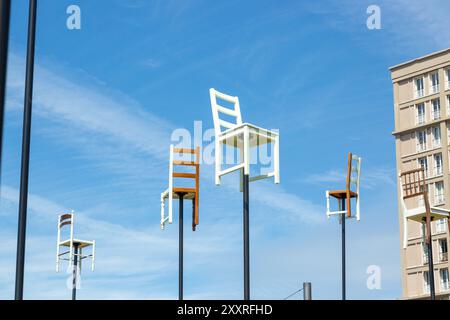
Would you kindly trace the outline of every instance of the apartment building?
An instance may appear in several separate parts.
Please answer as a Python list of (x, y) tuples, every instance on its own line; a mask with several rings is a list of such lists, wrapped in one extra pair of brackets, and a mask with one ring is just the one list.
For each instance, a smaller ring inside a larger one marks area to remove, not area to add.
[[(390, 68), (393, 85), (395, 125), (396, 157), (397, 173), (421, 167), (425, 169), (430, 205), (450, 209), (450, 105), (450, 48), (420, 58), (397, 65)], [(400, 247), (403, 299), (423, 299), (429, 297), (428, 253), (423, 240), (423, 230), (420, 223), (408, 220), (407, 248), (403, 247), (403, 222), (401, 210), (400, 185), (398, 182), (398, 206), (400, 233)], [(446, 220), (432, 221), (433, 256), (436, 299), (450, 299), (449, 263), (448, 259), (449, 237), (448, 225)], [(408, 205), (418, 206), (423, 199), (412, 199)]]

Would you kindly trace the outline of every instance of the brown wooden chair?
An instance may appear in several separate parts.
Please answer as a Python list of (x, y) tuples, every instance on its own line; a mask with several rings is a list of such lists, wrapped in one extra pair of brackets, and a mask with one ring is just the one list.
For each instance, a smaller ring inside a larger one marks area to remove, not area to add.
[[(425, 244), (427, 245), (428, 251), (429, 278), (431, 299), (435, 300), (434, 270), (432, 247), (432, 243), (431, 222), (436, 219), (449, 218), (449, 210), (443, 208), (430, 206), (429, 201), (424, 168), (420, 168), (411, 170), (399, 174), (400, 182), (400, 192), (403, 215), (404, 237), (404, 248), (406, 249), (407, 245), (408, 229), (408, 220), (410, 220), (425, 224)], [(417, 198), (417, 206), (408, 209), (406, 202), (407, 199)]]
[[(348, 157), (347, 172), (346, 181), (346, 185), (345, 189), (337, 190), (332, 190), (326, 191), (327, 205), (327, 216), (336, 215), (341, 215), (345, 214), (348, 218), (352, 217), (351, 204), (351, 199), (356, 198), (356, 215), (357, 220), (360, 220), (360, 183), (361, 161), (361, 157), (349, 153)], [(337, 199), (339, 203), (339, 211), (330, 211), (330, 197)], [(352, 191), (352, 185), (354, 185), (356, 191)]]
[[(161, 195), (161, 226), (162, 230), (167, 222), (171, 224), (173, 220), (172, 207), (172, 200), (181, 198), (192, 200), (192, 228), (194, 232), (199, 222), (199, 182), (200, 152), (200, 148), (192, 149), (175, 148), (171, 144), (170, 149), (169, 176), (169, 188), (164, 191)], [(174, 186), (174, 178), (193, 179), (195, 184), (194, 187), (178, 186)], [(192, 161), (180, 160), (176, 160), (174, 159), (176, 155), (185, 155), (190, 153), (193, 157)], [(173, 167), (186, 168), (194, 167), (194, 172), (190, 173), (184, 172), (175, 172)], [(169, 205), (167, 218), (165, 216), (165, 199), (168, 199)]]

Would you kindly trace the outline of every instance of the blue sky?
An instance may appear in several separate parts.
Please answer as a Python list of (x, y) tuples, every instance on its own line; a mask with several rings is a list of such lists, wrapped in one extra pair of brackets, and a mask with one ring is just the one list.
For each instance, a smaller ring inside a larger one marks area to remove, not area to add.
[[(77, 233), (79, 237), (98, 240), (96, 271), (83, 270), (79, 299), (177, 299), (177, 220), (163, 232), (159, 227), (159, 195), (167, 186), (168, 146), (174, 129), (185, 128), (193, 133), (194, 121), (202, 121), (203, 131), (213, 128), (208, 89), (212, 87), (240, 97), (243, 120), (268, 128), (279, 128), (281, 137), (281, 184), (277, 186), (268, 181), (251, 184), (251, 292), (254, 299), (282, 299), (298, 288), (303, 281), (312, 281), (315, 299), (340, 299), (340, 229), (337, 221), (325, 217), (325, 189), (342, 188), (347, 151), (363, 156), (362, 220), (348, 222), (348, 299), (394, 299), (401, 295), (398, 227), (396, 205), (394, 140), (391, 134), (393, 129), (392, 90), (388, 67), (450, 46), (450, 33), (446, 29), (450, 4), (446, 1), (377, 1), (382, 13), (382, 30), (368, 30), (366, 25), (368, 1), (217, 1), (111, 1), (39, 0), (33, 116), (25, 284), (25, 299), (67, 299), (71, 295), (65, 284), (68, 274), (54, 272), (57, 214), (72, 209), (77, 212)], [(185, 297), (189, 299), (242, 299), (242, 197), (237, 188), (238, 176), (226, 177), (221, 188), (214, 185), (212, 165), (202, 165), (200, 224), (197, 233), (190, 232), (190, 223), (186, 223), (185, 254)], [(13, 2), (0, 215), (0, 299), (13, 299), (14, 281), (27, 16), (26, 1)], [(82, 12), (82, 30), (66, 29), (66, 7), (78, 4)], [(382, 273), (381, 290), (368, 290), (366, 268), (371, 265), (379, 265)]]

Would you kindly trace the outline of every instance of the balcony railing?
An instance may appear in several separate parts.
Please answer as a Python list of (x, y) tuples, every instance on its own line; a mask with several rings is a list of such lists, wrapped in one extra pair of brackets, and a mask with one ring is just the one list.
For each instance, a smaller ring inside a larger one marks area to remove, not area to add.
[[(423, 114), (419, 114), (418, 116), (417, 114), (416, 121), (417, 125), (421, 125), (425, 123), (425, 115)], [(449, 109), (449, 114), (450, 112), (450, 107)]]
[(425, 143), (418, 143), (417, 146), (417, 151), (420, 152), (424, 151), (426, 150), (426, 146)]
[(433, 111), (433, 120), (438, 120), (440, 117), (440, 110), (437, 110)]
[(440, 262), (444, 262), (448, 261), (448, 252), (440, 252), (439, 255), (439, 260)]
[(448, 281), (445, 281), (441, 282), (441, 289), (442, 291), (446, 291), (450, 290), (450, 283)]
[(441, 175), (443, 174), (443, 170), (442, 166), (438, 166), (434, 167), (434, 175), (436, 176)]
[(448, 81), (446, 81), (446, 89), (450, 89), (450, 80)]
[(444, 196), (443, 194), (439, 194), (435, 196), (435, 203), (436, 205), (441, 204), (445, 203), (444, 202)]
[(424, 96), (424, 90), (422, 89), (418, 90), (416, 90), (414, 96), (416, 98), (420, 98)]
[(440, 138), (438, 139), (434, 139), (433, 142), (433, 148), (436, 148), (441, 147), (441, 140)]
[(432, 85), (430, 89), (432, 95), (433, 94), (438, 93), (439, 91), (439, 84), (435, 84), (437, 85)]

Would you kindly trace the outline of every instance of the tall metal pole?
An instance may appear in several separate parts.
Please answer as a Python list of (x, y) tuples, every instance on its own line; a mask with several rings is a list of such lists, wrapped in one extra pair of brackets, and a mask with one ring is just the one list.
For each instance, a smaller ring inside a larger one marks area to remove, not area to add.
[(36, 22), (37, 0), (29, 0), (29, 7), (28, 39), (27, 50), (26, 75), (25, 91), (23, 128), (22, 149), (21, 174), (20, 183), (19, 208), (18, 231), (16, 269), (15, 300), (23, 300), (24, 271), (25, 255), (26, 228), (27, 214), (28, 187), (29, 165), (30, 140), (32, 109), (33, 80), (34, 72), (35, 37), (36, 31)]
[[(346, 213), (344, 213), (343, 212), (341, 221), (342, 231), (342, 300), (346, 300), (346, 252), (345, 233), (345, 229)], [(341, 211), (345, 211), (345, 198), (344, 198), (342, 199), (341, 200)]]
[(243, 181), (243, 238), (244, 270), (244, 300), (250, 300), (250, 256), (249, 252), (250, 248), (249, 243), (249, 175), (244, 174)]
[(183, 299), (183, 228), (184, 224), (183, 219), (183, 200), (184, 196), (183, 192), (178, 194), (179, 198), (179, 300), (182, 301)]
[[(10, 14), (11, 0), (1, 0), (0, 3), (0, 171), (1, 169), (2, 156), (3, 136), (5, 106), (7, 65), (8, 46), (9, 40)], [(1, 171), (0, 172), (0, 182), (1, 180)]]
[(304, 282), (303, 285), (303, 294), (304, 300), (312, 300), (312, 288), (311, 282)]
[(428, 251), (428, 268), (429, 268), (428, 272), (429, 276), (430, 292), (430, 298), (431, 300), (435, 300), (435, 288), (434, 271), (433, 252), (432, 247), (431, 226), (431, 217), (427, 216), (425, 219), (426, 239), (426, 243)]
[(77, 281), (77, 277), (78, 269), (77, 271), (78, 265), (78, 251), (79, 243), (74, 243), (74, 257), (73, 272), (73, 276), (72, 281), (73, 279), (72, 286), (72, 300), (76, 300), (76, 295)]

